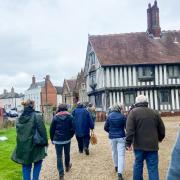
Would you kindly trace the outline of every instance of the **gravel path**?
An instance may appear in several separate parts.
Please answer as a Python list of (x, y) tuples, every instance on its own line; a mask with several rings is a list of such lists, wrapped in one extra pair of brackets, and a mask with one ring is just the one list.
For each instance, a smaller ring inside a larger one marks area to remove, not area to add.
[[(111, 147), (106, 132), (104, 132), (103, 127), (104, 123), (97, 123), (95, 132), (97, 136), (98, 140), (98, 144), (94, 146), (90, 145), (90, 153), (89, 157), (84, 154), (79, 154), (77, 145), (75, 137), (73, 138), (71, 146), (71, 157), (72, 167), (71, 171), (65, 174), (65, 180), (117, 180), (117, 175), (114, 171), (114, 168), (111, 155)], [(160, 175), (162, 180), (166, 178), (165, 177), (170, 157), (171, 148), (174, 143), (176, 134), (178, 128), (177, 124), (178, 118), (175, 118), (175, 121), (166, 121), (166, 126), (168, 130), (167, 136), (165, 140), (161, 145), (160, 150)], [(56, 157), (54, 145), (50, 145), (48, 149), (48, 155), (43, 164), (43, 167), (41, 173), (40, 180), (58, 180), (58, 174), (56, 166)], [(125, 169), (124, 176), (126, 180), (132, 180), (132, 169), (134, 158), (132, 152), (126, 152), (126, 165)], [(144, 175), (147, 180), (147, 171), (145, 170)]]

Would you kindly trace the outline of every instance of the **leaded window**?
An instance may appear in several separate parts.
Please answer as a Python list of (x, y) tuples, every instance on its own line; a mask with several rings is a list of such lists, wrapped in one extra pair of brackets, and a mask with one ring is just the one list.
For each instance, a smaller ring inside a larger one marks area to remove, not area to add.
[(168, 66), (168, 77), (171, 78), (176, 78), (180, 77), (180, 66), (178, 65), (170, 65), (172, 66)]
[(143, 67), (138, 67), (138, 79), (141, 80), (153, 80), (154, 76), (154, 67), (152, 66), (141, 66)]
[(170, 91), (168, 90), (161, 90), (160, 93), (160, 104), (169, 104), (170, 102)]
[(126, 107), (127, 106), (129, 106), (135, 103), (135, 93), (133, 92), (128, 92), (124, 94), (124, 99)]

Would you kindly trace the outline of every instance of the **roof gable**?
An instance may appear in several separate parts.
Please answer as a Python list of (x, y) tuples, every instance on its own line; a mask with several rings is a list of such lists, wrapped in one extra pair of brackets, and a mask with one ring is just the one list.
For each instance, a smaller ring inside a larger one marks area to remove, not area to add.
[(41, 81), (43, 82), (37, 82), (33, 84), (32, 83), (28, 89), (29, 90), (35, 89), (39, 87), (44, 87), (45, 85), (45, 81)]

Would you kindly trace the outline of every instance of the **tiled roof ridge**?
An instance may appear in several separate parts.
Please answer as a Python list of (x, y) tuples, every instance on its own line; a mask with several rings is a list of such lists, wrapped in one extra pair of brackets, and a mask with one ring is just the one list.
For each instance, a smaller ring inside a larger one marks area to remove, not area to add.
[[(108, 37), (121, 36), (125, 35), (140, 34), (147, 34), (147, 32), (142, 32), (144, 31), (140, 32), (131, 32), (119, 33), (105, 34), (91, 35), (89, 35), (90, 40), (91, 38), (104, 37)], [(174, 32), (180, 32), (180, 30), (162, 30), (161, 32), (163, 33)]]
[(147, 32), (128, 32), (126, 33), (120, 33), (106, 34), (93, 35), (89, 35), (89, 38), (94, 37), (99, 37), (110, 36), (114, 36), (112, 37), (116, 36), (125, 35), (136, 34), (140, 34), (145, 33)]

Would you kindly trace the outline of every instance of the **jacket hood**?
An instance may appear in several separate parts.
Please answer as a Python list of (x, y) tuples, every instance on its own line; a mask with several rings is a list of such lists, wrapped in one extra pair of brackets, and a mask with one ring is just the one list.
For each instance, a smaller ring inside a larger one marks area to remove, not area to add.
[(29, 107), (25, 107), (23, 112), (19, 118), (19, 121), (21, 124), (26, 123), (32, 118), (33, 112), (35, 112), (33, 108), (28, 106)]
[(60, 112), (59, 112), (55, 115), (57, 116), (61, 119), (63, 120), (67, 119), (65, 118), (70, 115), (70, 113), (66, 111), (62, 111)]
[(83, 104), (79, 104), (78, 103), (77, 108), (83, 108), (84, 107)]

